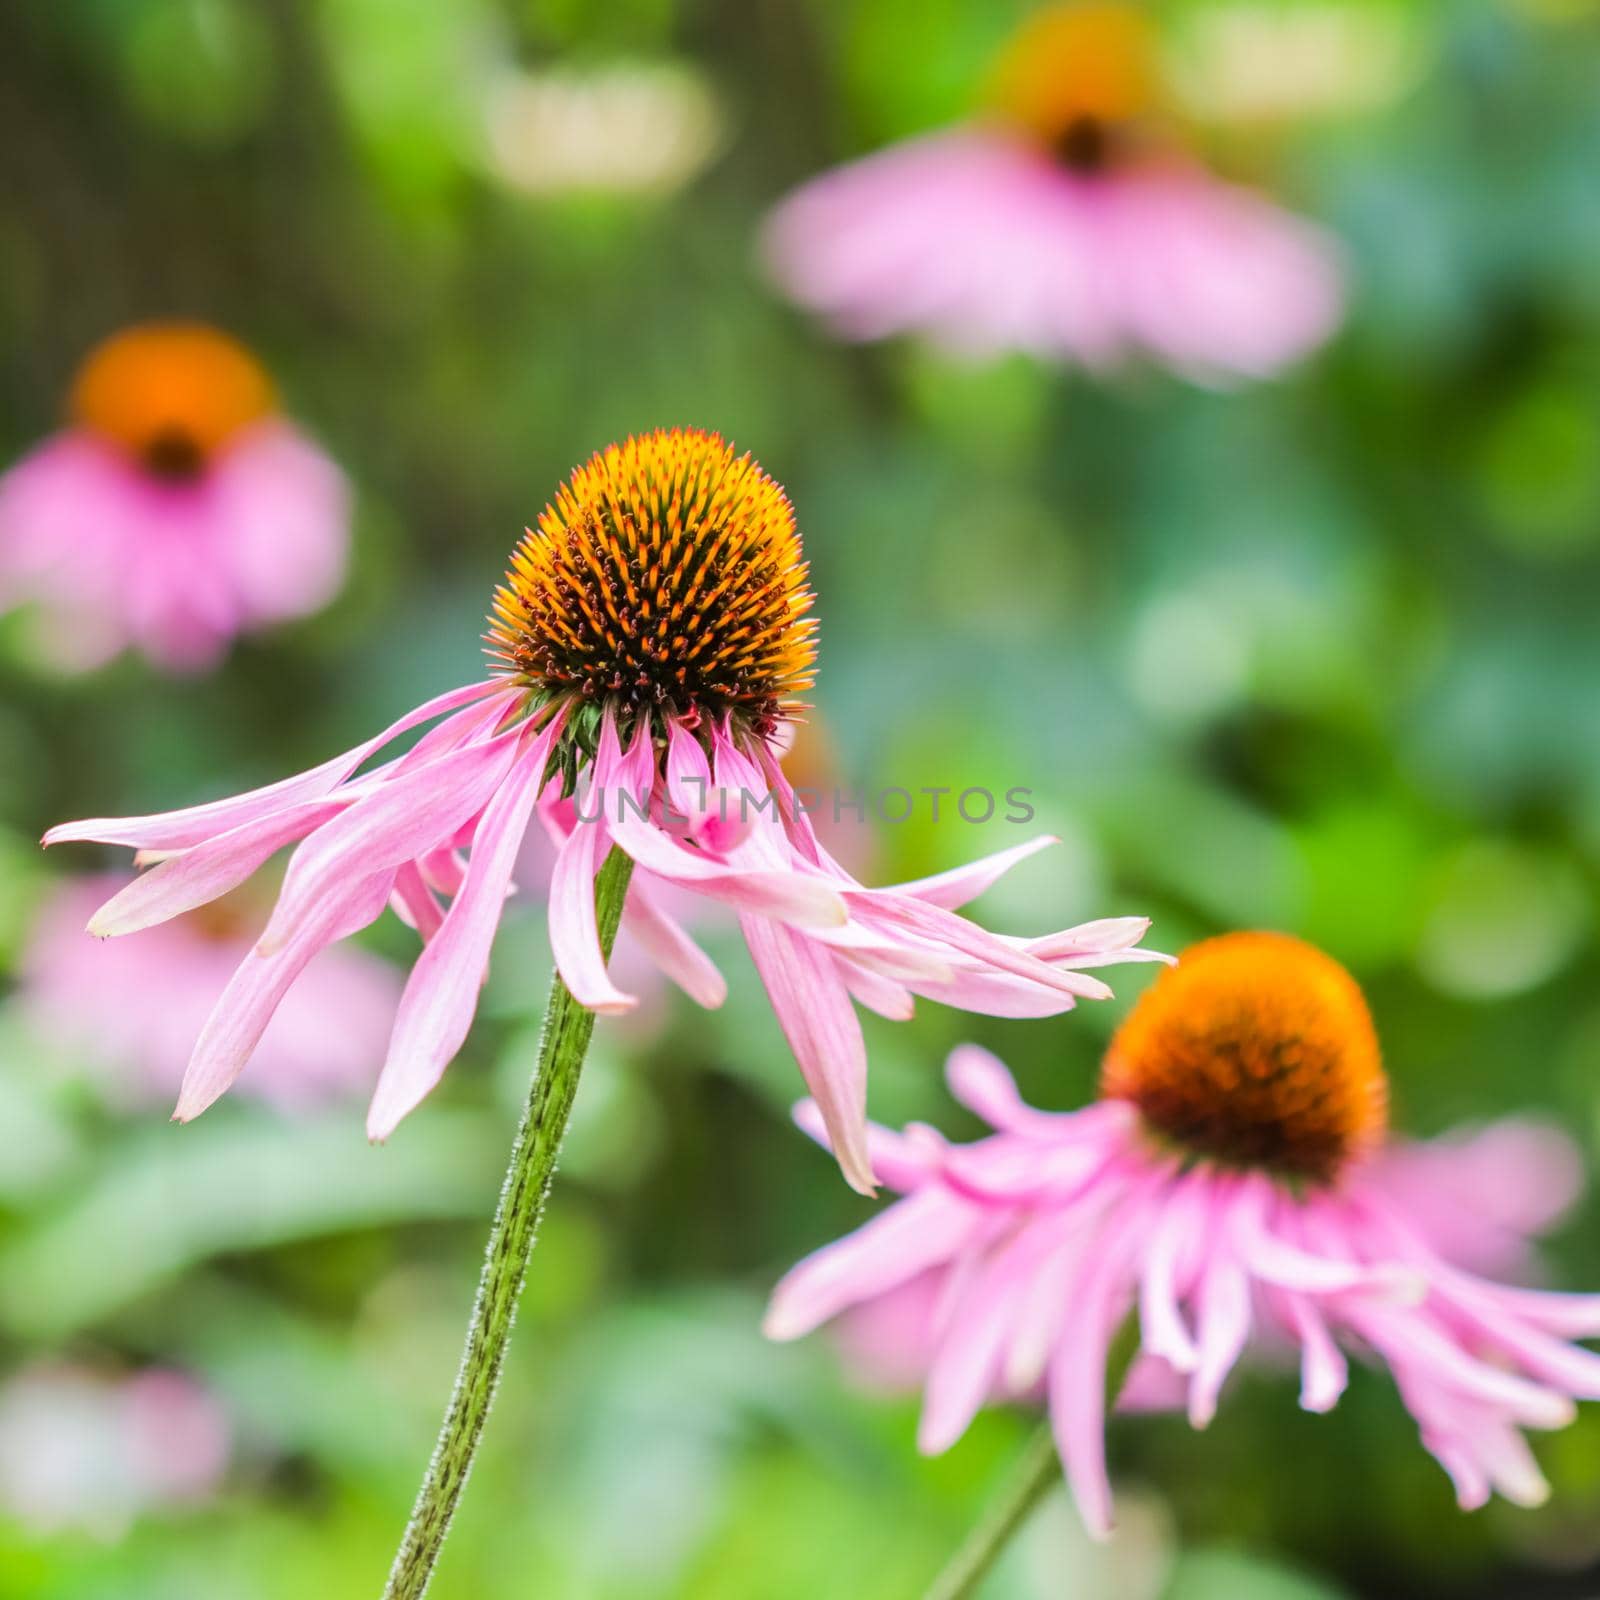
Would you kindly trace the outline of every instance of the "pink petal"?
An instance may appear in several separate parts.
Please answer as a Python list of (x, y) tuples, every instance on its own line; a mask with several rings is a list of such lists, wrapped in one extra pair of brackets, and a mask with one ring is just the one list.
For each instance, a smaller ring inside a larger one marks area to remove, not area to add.
[(1010, 1245), (994, 1252), (964, 1288), (942, 1333), (927, 1378), (923, 1408), (917, 1435), (918, 1449), (927, 1454), (939, 1454), (960, 1438), (995, 1387), (1006, 1345), (1015, 1328), (1019, 1301), (1025, 1298), (1042, 1256), (1052, 1244), (1047, 1226), (1022, 1232)]
[(399, 918), (418, 933), (424, 944), (429, 942), (442, 925), (444, 913), (416, 863), (408, 862), (397, 871), (394, 891), (391, 897), (391, 907)]
[(1016, 865), (1059, 841), (1056, 836), (1041, 836), (943, 873), (894, 885), (894, 892), (911, 896), (943, 909), (954, 910), (983, 893)]
[[(880, 1182), (901, 1193), (917, 1190), (940, 1175), (945, 1157), (946, 1147), (941, 1137), (931, 1128), (915, 1124), (902, 1133), (869, 1122), (868, 1139), (872, 1168)], [(815, 1100), (807, 1098), (793, 1107), (793, 1119), (801, 1131), (831, 1152), (832, 1147), (822, 1114)]]
[(1056, 969), (956, 915), (888, 891), (858, 890), (845, 890), (846, 902), (870, 921), (882, 921), (941, 942), (992, 967), (1062, 993), (1095, 998), (1109, 997), (1110, 991), (1098, 981)]
[(1095, 1539), (1108, 1538), (1113, 1526), (1112, 1494), (1106, 1467), (1104, 1437), (1108, 1354), (1110, 1342), (1124, 1315), (1127, 1286), (1124, 1268), (1125, 1247), (1115, 1237), (1085, 1252), (1083, 1274), (1071, 1296), (1064, 1332), (1050, 1364), (1048, 1388), (1052, 1424), (1076, 1504), (1088, 1533)]
[(698, 1004), (707, 1009), (717, 1009), (726, 1001), (727, 983), (718, 969), (678, 920), (657, 903), (653, 882), (641, 872), (631, 883), (623, 919), (628, 930), (664, 974)]
[(801, 1337), (854, 1304), (887, 1292), (948, 1258), (969, 1233), (973, 1222), (969, 1210), (938, 1190), (929, 1190), (897, 1202), (852, 1233), (813, 1253), (790, 1271), (775, 1288), (762, 1328), (767, 1337), (786, 1341)]
[(726, 901), (741, 910), (773, 916), (804, 926), (842, 925), (848, 916), (837, 892), (824, 878), (797, 871), (748, 870), (723, 863), (673, 838), (640, 815), (633, 804), (618, 803), (617, 796), (649, 796), (654, 758), (648, 739), (637, 741), (625, 760), (620, 755), (614, 724), (608, 719), (603, 727), (594, 770), (594, 785), (606, 798), (606, 823), (614, 839), (638, 864), (659, 877)]
[(309, 907), (348, 877), (363, 877), (393, 869), (436, 848), (482, 808), (508, 775), (526, 731), (519, 726), (484, 742), (452, 751), (388, 781), (326, 823), (303, 842), (290, 862), (280, 899), (261, 941), (268, 950)]
[(835, 968), (853, 1000), (891, 1021), (909, 1021), (915, 1013), (915, 1000), (910, 991), (896, 982), (853, 961), (841, 959), (836, 961)]
[(386, 1139), (403, 1117), (429, 1093), (461, 1046), (470, 1028), (517, 854), (530, 819), (548, 752), (548, 740), (535, 740), (487, 804), (476, 835), (464, 881), (441, 926), (417, 960), (400, 1001), (388, 1055), (369, 1110), (367, 1130), (372, 1139)]
[(582, 1006), (599, 1014), (622, 1014), (637, 1007), (637, 998), (619, 990), (610, 978), (599, 940), (594, 882), (609, 842), (606, 826), (597, 821), (577, 825), (557, 856), (550, 887), (548, 914), (550, 937), (555, 963), (564, 983)]
[(186, 849), (223, 832), (267, 816), (290, 805), (326, 795), (382, 746), (419, 724), (490, 694), (512, 692), (504, 680), (492, 679), (445, 693), (406, 714), (376, 737), (304, 773), (242, 795), (172, 812), (137, 817), (92, 819), (59, 825), (44, 834), (45, 845), (71, 841), (93, 841), (159, 850)]
[(290, 986), (321, 948), (370, 924), (381, 914), (392, 886), (393, 873), (381, 873), (345, 884), (300, 921), (272, 951), (264, 953), (260, 943), (246, 956), (219, 998), (196, 1043), (173, 1116), (179, 1121), (191, 1121), (231, 1085), (250, 1057)]
[(825, 953), (786, 926), (753, 915), (742, 915), (741, 927), (782, 1029), (822, 1113), (832, 1148), (849, 1184), (869, 1196), (876, 1190), (866, 1136), (866, 1053), (859, 1022), (847, 992)]
[(305, 836), (339, 813), (348, 802), (337, 798), (298, 802), (165, 858), (126, 886), (91, 917), (87, 931), (99, 937), (119, 936), (149, 928), (218, 898), (239, 885), (280, 848)]
[(1302, 1351), (1302, 1384), (1300, 1405), (1308, 1412), (1322, 1413), (1332, 1410), (1343, 1393), (1348, 1381), (1348, 1365), (1316, 1307), (1303, 1295), (1291, 1294), (1282, 1297), (1286, 1320)]

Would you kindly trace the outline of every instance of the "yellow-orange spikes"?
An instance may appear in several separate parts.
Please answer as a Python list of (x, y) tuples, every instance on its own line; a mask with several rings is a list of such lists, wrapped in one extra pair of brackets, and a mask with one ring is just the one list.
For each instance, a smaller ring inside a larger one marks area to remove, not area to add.
[(243, 346), (225, 334), (201, 324), (155, 323), (133, 326), (110, 337), (90, 353), (79, 370), (71, 393), (71, 410), (76, 422), (136, 457), (148, 469), (159, 476), (182, 478), (196, 475), (242, 429), (268, 415), (275, 406), (274, 389), (263, 368)]
[(1144, 993), (1111, 1042), (1102, 1073), (1101, 1094), (1135, 1102), (1152, 1128), (1191, 1151), (1223, 1161), (1326, 1183), (1381, 1139), (1387, 1123), (1387, 1083), (1371, 1018), (1358, 985), (1341, 965), (1303, 941), (1273, 933), (1235, 933), (1194, 945)]
[(1120, 126), (1152, 110), (1157, 98), (1152, 30), (1147, 19), (1135, 5), (1090, 2), (1051, 5), (1030, 16), (1001, 55), (991, 81), (990, 100), (997, 113), (1026, 130), (1073, 167), (1093, 168), (1102, 164)]
[(807, 615), (813, 603), (792, 508), (781, 486), (714, 432), (666, 429), (611, 445), (576, 470), (516, 549), (490, 618), (490, 651), (511, 671), (548, 694), (613, 704), (620, 712), (678, 718), (689, 723), (730, 714), (764, 736), (813, 680), (815, 620)]

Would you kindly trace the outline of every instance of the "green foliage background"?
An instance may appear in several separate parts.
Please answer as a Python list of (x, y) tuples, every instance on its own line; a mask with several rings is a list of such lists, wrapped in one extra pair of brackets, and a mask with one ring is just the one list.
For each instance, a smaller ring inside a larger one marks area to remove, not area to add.
[[(1163, 949), (1228, 926), (1288, 927), (1328, 946), (1369, 986), (1406, 1130), (1421, 1134), (1523, 1108), (1558, 1117), (1593, 1156), (1600, 1105), (1600, 719), (1600, 23), (1592, 9), (1476, 0), (1399, 10), (1422, 64), (1398, 103), (1224, 152), (1343, 236), (1356, 285), (1349, 324), (1330, 348), (1278, 383), (1214, 394), (1148, 371), (1099, 382), (1018, 361), (968, 369), (909, 345), (845, 350), (775, 300), (752, 259), (759, 216), (794, 181), (848, 155), (958, 114), (1020, 6), (962, 0), (15, 0), (0, 21), (0, 442), (11, 459), (52, 426), (76, 359), (118, 323), (172, 313), (216, 320), (263, 352), (295, 412), (351, 471), (360, 495), (353, 582), (325, 615), (241, 647), (214, 677), (174, 683), (127, 661), (82, 682), (44, 676), (0, 625), (0, 963), (12, 962), (49, 878), (88, 862), (41, 857), (34, 841), (52, 819), (171, 806), (306, 766), (478, 669), (481, 619), (511, 543), (573, 463), (623, 432), (678, 422), (717, 427), (757, 453), (798, 505), (824, 622), (818, 699), (847, 784), (1027, 785), (1063, 848), (978, 907), (993, 924), (1037, 929), (1113, 912), (1148, 911)], [(0, 1008), (0, 1367), (54, 1353), (111, 1367), (155, 1360), (193, 1367), (226, 1398), (241, 1440), (226, 1493), (208, 1509), (144, 1521), (118, 1546), (0, 1523), (3, 1600), (258, 1600), (376, 1594), (450, 1382), (486, 1219), (533, 1051), (548, 964), (536, 905), (507, 925), (482, 1019), (442, 1089), (384, 1150), (368, 1149), (354, 1107), (292, 1122), (235, 1098), (187, 1129), (110, 1114)], [(784, 1116), (798, 1083), (744, 956), (721, 934), (731, 1002), (716, 1016), (679, 1003), (647, 1042), (602, 1027), (488, 1446), (435, 1587), (440, 1600), (766, 1600), (913, 1595), (978, 1511), (1028, 1422), (990, 1414), (943, 1460), (915, 1456), (913, 1404), (854, 1391), (823, 1340), (773, 1349), (756, 1332), (763, 1295), (785, 1265), (867, 1213)], [(1545, 1511), (1460, 1514), (1386, 1380), (1363, 1373), (1334, 1417), (1300, 1414), (1288, 1379), (1267, 1371), (1237, 1384), (1209, 1434), (1161, 1417), (1114, 1426), (1127, 1530), (1110, 1555), (1088, 1549), (1055, 1505), (985, 1592), (1000, 1596), (1586, 1595), (1600, 1572), (1600, 1419), (1539, 1443), (1556, 1494)], [(504, 184), (487, 158), (483, 106), (500, 71), (676, 62), (710, 87), (724, 127), (715, 159), (680, 192), (531, 198)], [(971, 1131), (940, 1086), (944, 1052), (968, 1036), (996, 1047), (1043, 1103), (1081, 1104), (1136, 975), (1110, 1004), (1042, 1025), (967, 1019), (930, 1006), (911, 1026), (870, 1025), (874, 1114)], [(922, 820), (877, 831), (872, 872), (884, 881), (952, 865), (1016, 832)], [(1551, 1246), (1558, 1281), (1600, 1287), (1592, 1205)], [(389, 925), (374, 942), (404, 961), (409, 936)]]

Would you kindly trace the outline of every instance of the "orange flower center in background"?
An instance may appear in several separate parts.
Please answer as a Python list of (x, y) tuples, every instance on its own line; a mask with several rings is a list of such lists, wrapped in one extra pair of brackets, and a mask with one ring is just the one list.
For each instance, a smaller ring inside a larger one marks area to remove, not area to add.
[(241, 889), (234, 891), (183, 914), (183, 926), (204, 941), (211, 943), (233, 943), (247, 940), (260, 929), (266, 918), (266, 908), (255, 893)]
[(1046, 145), (1066, 166), (1084, 172), (1101, 170), (1112, 157), (1122, 126), (1151, 111), (1157, 99), (1153, 38), (1149, 22), (1137, 8), (1125, 4), (1058, 4), (1035, 13), (1019, 30), (996, 64), (989, 99), (996, 112)]
[(624, 714), (668, 715), (687, 720), (733, 713), (763, 736), (813, 679), (815, 621), (807, 615), (813, 602), (792, 508), (781, 486), (717, 435), (696, 430), (663, 430), (610, 446), (577, 470), (519, 544), (490, 618), (491, 653), (537, 689), (612, 705)]
[(197, 476), (239, 431), (273, 412), (275, 391), (262, 367), (239, 342), (202, 324), (154, 323), (136, 326), (113, 335), (91, 352), (78, 372), (71, 394), (71, 411), (78, 424), (131, 453), (151, 474), (177, 481)]
[(1318, 949), (1286, 935), (1251, 932), (1226, 935), (1193, 946), (1144, 993), (1111, 1041), (1100, 1081), (1103, 1096), (1132, 1101), (1156, 1131), (1197, 1154), (1324, 1183), (1381, 1139), (1387, 1124), (1387, 1082), (1372, 1021), (1360, 989), (1345, 969)]

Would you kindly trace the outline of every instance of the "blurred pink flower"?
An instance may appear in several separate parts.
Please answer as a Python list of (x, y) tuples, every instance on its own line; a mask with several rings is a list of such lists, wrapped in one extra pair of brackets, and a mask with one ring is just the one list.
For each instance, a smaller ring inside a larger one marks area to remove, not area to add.
[[(62, 885), (45, 905), (21, 965), (21, 1001), (34, 1026), (65, 1050), (87, 1052), (114, 1102), (170, 1101), (182, 1081), (193, 1043), (228, 976), (249, 954), (266, 912), (238, 895), (168, 921), (139, 941), (104, 941), (83, 931), (95, 907), (137, 881), (127, 874), (108, 874)], [(301, 1108), (354, 1091), (366, 1082), (387, 1038), (402, 983), (390, 964), (356, 947), (327, 950), (313, 961), (264, 1031), (248, 1087), (281, 1107)]]
[[(771, 1337), (792, 1339), (833, 1318), (871, 1312), (870, 1338), (903, 1341), (900, 1371), (882, 1346), (868, 1352), (878, 1374), (926, 1376), (919, 1444), (932, 1453), (950, 1446), (985, 1402), (1044, 1397), (1073, 1492), (1089, 1529), (1103, 1536), (1113, 1520), (1103, 1441), (1108, 1352), (1125, 1322), (1137, 1333), (1137, 1353), (1121, 1402), (1127, 1409), (1184, 1405), (1195, 1428), (1212, 1420), (1223, 1384), (1254, 1334), (1299, 1353), (1305, 1409), (1330, 1410), (1346, 1386), (1344, 1344), (1388, 1366), (1429, 1450), (1450, 1475), (1463, 1508), (1480, 1506), (1494, 1490), (1523, 1505), (1540, 1502), (1548, 1489), (1520, 1429), (1563, 1427), (1577, 1398), (1600, 1398), (1600, 1356), (1566, 1341), (1600, 1333), (1600, 1299), (1500, 1286), (1457, 1266), (1458, 1228), (1431, 1239), (1438, 1211), (1402, 1204), (1389, 1166), (1366, 1147), (1383, 1125), (1375, 1041), (1356, 985), (1326, 956), (1282, 936), (1236, 935), (1194, 947), (1142, 997), (1110, 1048), (1100, 1102), (1076, 1113), (1047, 1113), (1025, 1106), (1003, 1065), (972, 1045), (956, 1050), (947, 1067), (952, 1092), (997, 1131), (971, 1145), (950, 1145), (928, 1127), (871, 1131), (874, 1170), (905, 1199), (796, 1267), (775, 1290), (766, 1325)], [(1466, 1143), (1402, 1155), (1406, 1186), (1425, 1160), (1440, 1176), (1457, 1157), (1472, 1166), (1482, 1154)], [(1535, 1173), (1525, 1218), (1543, 1214), (1550, 1191)], [(1510, 1206), (1488, 1199), (1490, 1232), (1504, 1240)], [(827, 1133), (808, 1102), (799, 1120), (819, 1140)], [(1501, 1180), (1530, 1179), (1526, 1167), (1499, 1162)]]
[(1129, 6), (1069, 5), (1046, 10), (1023, 32), (998, 74), (992, 114), (963, 126), (907, 142), (807, 182), (776, 209), (765, 232), (764, 257), (778, 285), (849, 340), (872, 340), (916, 330), (959, 353), (987, 356), (1014, 350), (1103, 370), (1143, 355), (1203, 383), (1269, 375), (1325, 341), (1341, 320), (1343, 293), (1339, 252), (1328, 234), (1215, 177), (1173, 144), (1153, 119), (1146, 27)]
[(152, 1367), (118, 1379), (61, 1364), (24, 1369), (0, 1387), (0, 1508), (39, 1535), (80, 1528), (107, 1539), (119, 1538), (138, 1517), (158, 1510), (201, 1503), (217, 1492), (230, 1455), (230, 1430), (220, 1403), (195, 1379), (176, 1371)]
[[(79, 822), (51, 829), (45, 841), (92, 840), (132, 846), (156, 864), (95, 914), (90, 931), (111, 936), (150, 927), (228, 893), (281, 847), (298, 843), (268, 927), (226, 985), (194, 1048), (175, 1114), (193, 1118), (231, 1085), (313, 955), (394, 907), (425, 942), (402, 998), (367, 1123), (372, 1137), (385, 1138), (433, 1088), (468, 1034), (514, 865), (537, 806), (560, 842), (548, 896), (554, 964), (577, 1002), (598, 1013), (626, 1013), (638, 1003), (609, 973), (598, 938), (594, 878), (613, 845), (637, 864), (623, 920), (659, 968), (702, 1005), (721, 1003), (724, 980), (672, 911), (667, 889), (731, 907), (851, 1184), (873, 1188), (866, 1148), (866, 1049), (854, 1002), (894, 1019), (910, 1016), (914, 993), (968, 1010), (1015, 1016), (1053, 1015), (1111, 991), (1082, 969), (1155, 957), (1136, 948), (1147, 921), (1119, 918), (1030, 939), (989, 934), (954, 911), (1050, 840), (1034, 839), (970, 866), (890, 889), (868, 889), (821, 847), (769, 744), (792, 691), (810, 684), (810, 598), (791, 508), (776, 483), (714, 435), (674, 430), (613, 446), (580, 469), (517, 550), (490, 634), (507, 674), (436, 697), (357, 748), (263, 790), (165, 815)], [(406, 754), (359, 771), (401, 733), (443, 716)], [(662, 619), (635, 641), (640, 616)]]
[(277, 413), (270, 384), (254, 358), (232, 339), (197, 324), (152, 324), (124, 330), (89, 355), (74, 386), (72, 426), (48, 439), (0, 478), (0, 609), (35, 606), (41, 649), (64, 668), (89, 670), (131, 646), (168, 671), (195, 671), (214, 665), (235, 635), (316, 611), (334, 595), (343, 579), (349, 535), (348, 491), (339, 468)]

